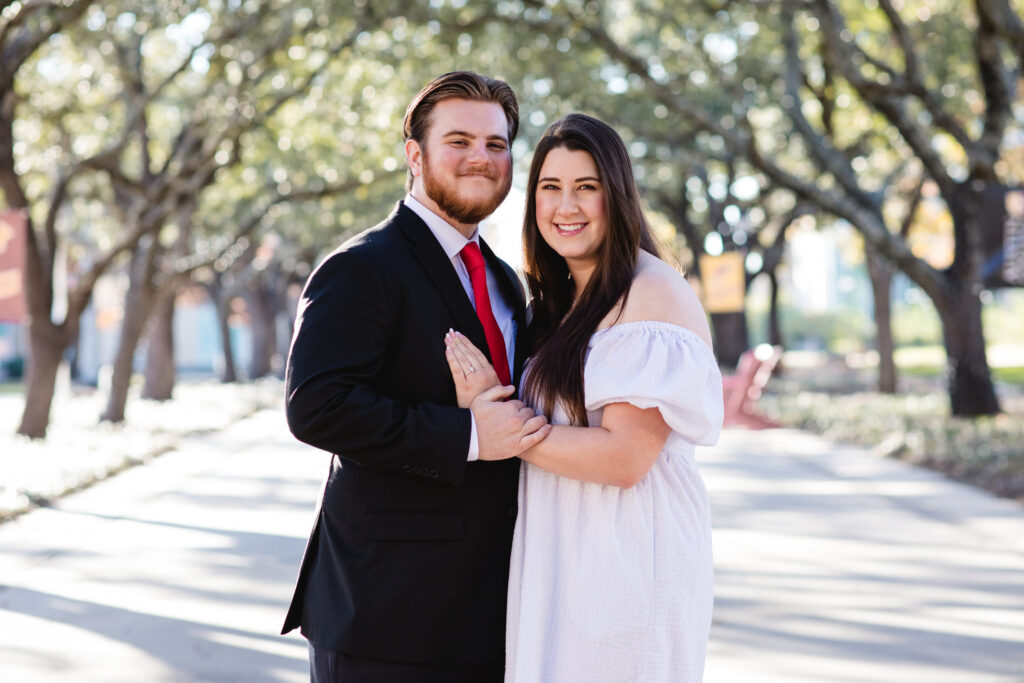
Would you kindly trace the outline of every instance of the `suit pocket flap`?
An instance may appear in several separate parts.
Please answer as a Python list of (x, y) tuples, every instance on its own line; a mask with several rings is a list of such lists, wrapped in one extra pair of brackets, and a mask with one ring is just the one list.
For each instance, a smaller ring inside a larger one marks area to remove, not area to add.
[(451, 541), (460, 540), (464, 534), (464, 517), (462, 512), (456, 511), (371, 510), (366, 513), (365, 528), (368, 539), (384, 541)]

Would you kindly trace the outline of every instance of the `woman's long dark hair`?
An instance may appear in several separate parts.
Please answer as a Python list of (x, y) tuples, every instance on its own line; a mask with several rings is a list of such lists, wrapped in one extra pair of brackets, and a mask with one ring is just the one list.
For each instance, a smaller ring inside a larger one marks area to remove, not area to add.
[[(588, 426), (584, 397), (584, 362), (588, 342), (602, 320), (620, 300), (624, 304), (632, 282), (640, 248), (658, 255), (643, 210), (626, 147), (619, 135), (604, 122), (584, 114), (571, 114), (554, 123), (546, 130), (535, 151), (530, 168), (524, 224), (524, 268), (533, 303), (531, 366), (522, 394), (535, 407), (550, 417), (556, 401), (562, 402), (572, 425)], [(536, 193), (542, 165), (551, 149), (562, 148), (588, 152), (595, 162), (602, 184), (607, 231), (599, 250), (597, 266), (574, 307), (574, 286), (565, 260), (546, 243), (539, 233), (536, 214)]]

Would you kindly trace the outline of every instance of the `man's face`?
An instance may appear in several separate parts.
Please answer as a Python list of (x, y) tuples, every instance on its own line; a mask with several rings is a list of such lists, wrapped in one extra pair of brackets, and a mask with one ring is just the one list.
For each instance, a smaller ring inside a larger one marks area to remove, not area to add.
[(511, 158), (507, 120), (499, 104), (458, 99), (440, 101), (433, 109), (423, 146), (411, 140), (406, 145), (407, 156), (414, 176), (413, 194), (430, 208), (457, 226), (474, 226), (493, 212), (507, 195), (511, 185)]

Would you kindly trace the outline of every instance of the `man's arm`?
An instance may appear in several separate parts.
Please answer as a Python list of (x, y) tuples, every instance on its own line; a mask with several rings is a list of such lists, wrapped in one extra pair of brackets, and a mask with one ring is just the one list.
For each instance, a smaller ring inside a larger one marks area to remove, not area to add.
[(373, 387), (381, 372), (395, 316), (381, 272), (352, 251), (336, 252), (314, 273), (304, 291), (288, 361), (286, 406), (289, 426), (293, 434), (302, 441), (368, 467), (389, 469), (460, 484), (465, 468), (471, 428), (469, 411), (453, 406), (427, 402), (413, 404), (388, 398)]

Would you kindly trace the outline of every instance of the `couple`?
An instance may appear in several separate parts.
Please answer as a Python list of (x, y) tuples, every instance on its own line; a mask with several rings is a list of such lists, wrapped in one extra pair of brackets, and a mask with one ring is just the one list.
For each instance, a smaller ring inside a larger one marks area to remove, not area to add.
[(511, 145), (518, 128), (518, 104), (508, 84), (468, 72), (453, 72), (433, 80), (410, 103), (405, 118), (408, 194), (386, 221), (346, 242), (316, 269), (302, 294), (287, 370), (287, 417), (296, 438), (334, 454), (283, 632), (299, 627), (308, 641), (312, 682), (687, 682), (701, 680), (713, 602), (709, 502), (693, 458), (694, 445), (714, 442), (722, 420), (721, 384), (704, 313), (684, 278), (656, 256), (623, 142), (609, 126), (588, 116), (571, 115), (551, 125), (539, 143), (530, 171), (523, 239), (533, 318), (530, 322), (518, 278), (479, 238), (476, 225), (501, 203), (511, 186)]

